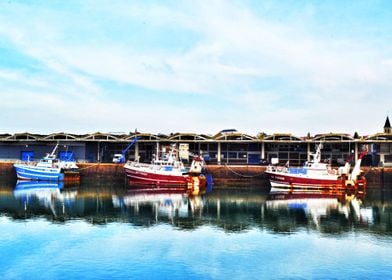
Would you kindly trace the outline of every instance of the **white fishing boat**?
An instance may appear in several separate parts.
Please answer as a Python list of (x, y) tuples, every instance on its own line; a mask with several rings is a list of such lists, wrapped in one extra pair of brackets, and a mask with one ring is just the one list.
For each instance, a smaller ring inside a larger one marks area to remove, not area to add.
[(34, 162), (25, 162), (15, 163), (14, 166), (19, 180), (53, 181), (78, 180), (79, 178), (78, 167), (75, 161), (69, 160), (61, 160), (57, 158), (56, 153), (58, 147), (58, 143), (53, 150), (51, 154), (48, 154), (39, 161), (38, 163)]
[(362, 158), (366, 153), (362, 152), (352, 171), (350, 172), (351, 168), (350, 163), (346, 162), (345, 166), (333, 169), (329, 163), (321, 162), (321, 154), (322, 144), (317, 146), (316, 153), (312, 154), (313, 159), (307, 162), (301, 167), (297, 167), (270, 165), (267, 168), (266, 173), (270, 181), (272, 187), (305, 188), (340, 188), (344, 189), (348, 188), (365, 189), (366, 185), (366, 180), (360, 168)]

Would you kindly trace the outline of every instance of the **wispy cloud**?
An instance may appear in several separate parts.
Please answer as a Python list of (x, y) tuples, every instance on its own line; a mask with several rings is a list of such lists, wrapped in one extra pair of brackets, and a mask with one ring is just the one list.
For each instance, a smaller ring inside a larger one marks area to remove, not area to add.
[[(25, 105), (35, 109), (40, 106), (29, 98), (40, 95), (41, 106), (48, 106), (37, 113), (36, 122), (48, 115), (60, 115), (66, 111), (70, 120), (59, 127), (55, 122), (45, 127), (45, 131), (72, 130), (127, 130), (130, 126), (141, 127), (150, 132), (171, 131), (188, 131), (212, 133), (224, 128), (234, 126), (249, 133), (282, 131), (298, 134), (338, 131), (372, 133), (379, 130), (391, 104), (387, 102), (392, 84), (389, 78), (392, 73), (392, 51), (385, 31), (392, 27), (384, 24), (373, 24), (371, 18), (361, 18), (366, 35), (359, 35), (356, 29), (351, 37), (330, 24), (332, 17), (322, 13), (321, 6), (283, 4), (273, 1), (271, 5), (246, 2), (219, 1), (205, 2), (185, 2), (176, 5), (148, 2), (133, 3), (118, 1), (113, 4), (70, 1), (66, 3), (36, 4), (2, 3), (0, 15), (0, 39), (16, 52), (39, 64), (39, 72), (23, 67), (9, 70), (8, 66), (0, 62), (0, 79), (4, 82), (0, 89), (6, 96), (2, 114), (13, 120), (13, 125), (1, 128), (9, 133), (26, 122), (23, 113), (13, 114), (12, 105), (24, 100)], [(24, 130), (44, 130), (30, 123)], [(347, 17), (355, 18), (358, 8), (351, 13), (346, 9)], [(369, 29), (378, 32), (380, 37), (369, 36)], [(53, 103), (60, 104), (52, 111)], [(160, 117), (164, 111), (165, 121)]]

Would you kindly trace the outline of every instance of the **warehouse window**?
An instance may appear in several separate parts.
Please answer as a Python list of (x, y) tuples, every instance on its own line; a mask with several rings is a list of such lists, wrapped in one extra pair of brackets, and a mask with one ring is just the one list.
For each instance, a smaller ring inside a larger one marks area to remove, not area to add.
[(24, 161), (34, 161), (35, 156), (33, 155), (35, 154), (34, 151), (22, 151), (21, 154), (21, 160)]

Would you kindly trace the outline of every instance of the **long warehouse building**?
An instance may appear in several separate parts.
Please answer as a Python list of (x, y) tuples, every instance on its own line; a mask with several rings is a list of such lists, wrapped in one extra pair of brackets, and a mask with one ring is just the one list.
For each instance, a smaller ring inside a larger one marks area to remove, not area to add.
[(367, 150), (368, 154), (363, 158), (363, 164), (370, 166), (392, 166), (392, 130), (388, 116), (382, 132), (367, 136), (352, 135), (343, 133), (334, 133), (320, 134), (312, 136), (300, 137), (285, 133), (279, 133), (268, 135), (261, 133), (255, 136), (245, 134), (233, 129), (223, 130), (215, 135), (211, 135), (188, 133), (175, 133), (168, 135), (135, 132), (126, 134), (102, 133), (98, 132), (90, 134), (79, 135), (61, 132), (44, 135), (30, 133), (0, 134), (0, 161), (36, 160), (51, 152), (55, 145), (59, 143), (58, 152), (60, 158), (67, 158), (72, 157), (79, 162), (112, 162), (115, 154), (121, 154), (131, 141), (137, 137), (136, 143), (124, 154), (128, 160), (138, 158), (142, 162), (148, 162), (152, 160), (157, 151), (157, 147), (163, 147), (175, 144), (184, 146), (192, 152), (203, 155), (207, 163), (214, 164), (245, 165), (254, 165), (267, 164), (273, 158), (278, 158), (281, 163), (289, 161), (291, 165), (299, 165), (309, 160), (317, 144), (323, 143), (322, 159), (336, 165), (343, 164), (346, 159), (357, 159), (361, 151)]

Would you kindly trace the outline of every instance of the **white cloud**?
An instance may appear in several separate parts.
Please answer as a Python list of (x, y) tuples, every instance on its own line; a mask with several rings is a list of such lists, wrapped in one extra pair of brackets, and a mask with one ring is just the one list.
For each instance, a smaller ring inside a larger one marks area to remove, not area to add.
[[(85, 128), (81, 123), (93, 123), (102, 128), (117, 126), (123, 131), (130, 123), (111, 116), (112, 112), (127, 114), (131, 111), (137, 116), (147, 113), (152, 117), (135, 119), (135, 126), (143, 126), (150, 130), (165, 126), (165, 130), (210, 130), (238, 125), (238, 130), (249, 130), (251, 134), (260, 131), (285, 131), (302, 134), (312, 129), (316, 134), (323, 130), (341, 130), (351, 132), (364, 126), (363, 133), (373, 131), (382, 125), (373, 121), (382, 122), (390, 106), (385, 100), (390, 94), (392, 68), (389, 57), (383, 56), (390, 51), (388, 43), (375, 45), (360, 38), (332, 38), (313, 33), (306, 25), (306, 20), (315, 16), (314, 7), (305, 7), (306, 18), (302, 21), (271, 21), (261, 17), (243, 4), (235, 4), (225, 1), (215, 1), (207, 3), (186, 3), (174, 8), (155, 4), (118, 4), (106, 6), (94, 5), (91, 19), (82, 17), (88, 13), (74, 14), (70, 11), (45, 10), (43, 18), (38, 16), (38, 12), (28, 6), (24, 7), (34, 15), (24, 24), (14, 15), (1, 15), (0, 36), (11, 41), (18, 51), (42, 63), (46, 71), (26, 75), (21, 69), (12, 71), (0, 69), (0, 79), (13, 83), (22, 79), (23, 93), (12, 94), (18, 98), (41, 94), (48, 106), (72, 108), (78, 117), (70, 117), (76, 127)], [(110, 99), (113, 89), (104, 85), (101, 81), (120, 83), (154, 91), (158, 105), (140, 103), (138, 93), (134, 91), (124, 91), (124, 100)], [(145, 39), (138, 29), (144, 21), (148, 26), (148, 31), (159, 37), (155, 42), (172, 39), (173, 49), (157, 45), (139, 46), (136, 41)], [(194, 113), (199, 118), (191, 125), (168, 114), (166, 123), (157, 125), (154, 120), (159, 119), (163, 105), (173, 115)], [(160, 29), (167, 31), (172, 30), (187, 30), (195, 36), (187, 42), (187, 47), (180, 51), (175, 48), (178, 41), (175, 35), (158, 33)], [(178, 104), (167, 100), (185, 100), (190, 95), (200, 95), (200, 104), (216, 103), (216, 117), (211, 106), (178, 108)], [(72, 37), (85, 36), (89, 26), (91, 31), (86, 40), (82, 38), (69, 42), (70, 32), (76, 32)], [(122, 36), (138, 36), (132, 42), (129, 38), (115, 37), (120, 28)], [(362, 113), (376, 110), (378, 114), (373, 119)], [(5, 99), (9, 107), (14, 102), (9, 94)], [(80, 24), (82, 31), (72, 29)], [(376, 91), (380, 99), (372, 98)], [(93, 21), (102, 16), (102, 22)], [(112, 33), (112, 38), (102, 36)], [(70, 21), (59, 21), (56, 17)], [(53, 114), (46, 108), (47, 115)], [(257, 88), (261, 82), (264, 88)]]

